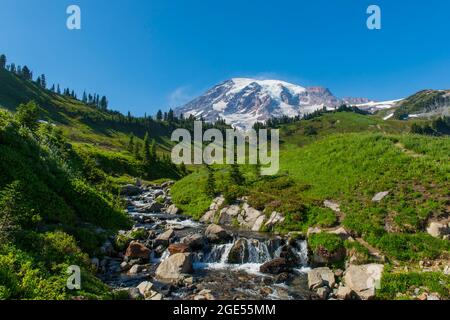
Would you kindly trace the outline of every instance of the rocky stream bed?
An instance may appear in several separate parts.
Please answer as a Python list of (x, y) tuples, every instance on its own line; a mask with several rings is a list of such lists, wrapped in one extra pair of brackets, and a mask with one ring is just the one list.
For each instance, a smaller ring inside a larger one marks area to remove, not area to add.
[[(363, 265), (347, 264), (345, 270), (332, 270), (317, 263), (329, 258), (308, 252), (307, 241), (301, 237), (290, 235), (284, 237), (256, 231), (263, 225), (281, 223), (283, 216), (275, 212), (268, 218), (245, 202), (223, 207), (220, 198), (214, 200), (208, 212), (197, 222), (181, 214), (171, 200), (170, 191), (171, 181), (160, 185), (138, 186), (129, 185), (124, 187), (123, 192), (127, 205), (127, 211), (134, 223), (132, 229), (121, 231), (104, 243), (101, 249), (104, 258), (91, 260), (97, 268), (99, 277), (125, 299), (168, 300), (249, 300), (362, 299), (373, 299), (384, 268), (382, 262)], [(335, 230), (326, 231), (348, 239), (350, 235), (340, 226)], [(311, 229), (308, 234), (322, 231)]]

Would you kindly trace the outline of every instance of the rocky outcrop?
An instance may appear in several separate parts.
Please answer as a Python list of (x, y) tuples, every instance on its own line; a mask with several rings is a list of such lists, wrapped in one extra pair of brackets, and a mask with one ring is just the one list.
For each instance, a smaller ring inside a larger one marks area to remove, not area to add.
[(223, 205), (225, 201), (225, 198), (221, 196), (216, 198), (215, 198), (210, 206), (208, 211), (204, 214), (200, 220), (200, 222), (207, 223), (213, 223), (214, 221), (215, 216), (218, 211)]
[(277, 224), (280, 223), (284, 222), (285, 219), (282, 214), (274, 211), (271, 215), (267, 222), (265, 224), (266, 227), (271, 228)]
[(384, 265), (380, 264), (368, 264), (366, 265), (350, 265), (345, 272), (344, 277), (345, 286), (352, 290), (360, 299), (365, 300), (373, 299), (375, 296), (375, 290), (379, 287), (384, 267)]
[(231, 240), (232, 238), (231, 234), (229, 233), (224, 229), (220, 226), (215, 224), (210, 224), (207, 228), (205, 232), (205, 235), (208, 240), (212, 243), (223, 243)]
[[(218, 197), (211, 203), (209, 210), (201, 217), (200, 222), (207, 223), (214, 223), (216, 222), (221, 225), (228, 226), (232, 226), (237, 222), (240, 227), (257, 232), (261, 229), (265, 222), (266, 218), (264, 213), (252, 207), (247, 203), (245, 198), (239, 200), (234, 204), (223, 207), (224, 201), (224, 197)], [(274, 215), (270, 225), (280, 222), (285, 219), (282, 216)]]
[(192, 261), (192, 255), (189, 253), (177, 253), (172, 255), (166, 259), (160, 264), (156, 270), (156, 277), (161, 280), (170, 281), (177, 281), (182, 279), (184, 275), (193, 272)]
[(244, 203), (241, 211), (239, 214), (238, 220), (241, 226), (242, 226), (253, 231), (258, 232), (261, 228), (265, 220), (265, 215), (260, 211), (250, 206), (246, 203)]
[(150, 255), (150, 250), (142, 244), (138, 242), (134, 241), (129, 244), (129, 245), (125, 253), (125, 257), (131, 258), (133, 259), (134, 258), (149, 259)]
[(235, 218), (236, 220), (241, 211), (241, 209), (239, 205), (232, 205), (224, 208), (220, 211), (219, 216), (219, 224), (224, 225), (232, 225)]

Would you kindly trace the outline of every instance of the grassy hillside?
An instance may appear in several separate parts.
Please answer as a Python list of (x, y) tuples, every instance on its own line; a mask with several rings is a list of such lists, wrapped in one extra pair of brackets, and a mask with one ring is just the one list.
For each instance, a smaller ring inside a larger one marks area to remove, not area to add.
[[(59, 131), (48, 125), (41, 125), (37, 131), (32, 131), (18, 122), (7, 112), (0, 112), (0, 191), (0, 299), (66, 299), (73, 295), (81, 295), (99, 298), (109, 296), (109, 290), (91, 273), (88, 255), (95, 255), (107, 236), (122, 228), (129, 226), (129, 221), (113, 195), (95, 189), (77, 168), (78, 157)], [(66, 291), (67, 267), (75, 264), (82, 268), (83, 291), (70, 292)]]
[[(309, 227), (329, 228), (342, 225), (356, 238), (360, 238), (385, 256), (388, 264), (383, 289), (378, 296), (382, 298), (396, 298), (396, 293), (408, 291), (402, 289), (405, 283), (415, 283), (434, 288), (438, 287), (443, 296), (450, 296), (449, 277), (442, 274), (398, 273), (398, 265), (417, 270), (419, 261), (448, 261), (450, 257), (450, 241), (432, 238), (426, 231), (428, 221), (449, 216), (450, 200), (450, 139), (446, 137), (435, 137), (409, 134), (411, 123), (394, 120), (384, 121), (376, 117), (344, 112), (326, 114), (311, 120), (297, 122), (281, 128), (282, 146), (280, 156), (280, 172), (276, 177), (258, 178), (254, 166), (240, 166), (246, 182), (239, 186), (234, 185), (230, 176), (230, 168), (225, 166), (215, 166), (216, 193), (224, 193), (227, 198), (248, 195), (250, 205), (263, 211), (268, 215), (274, 210), (284, 214), (285, 222), (273, 231), (283, 233), (299, 230), (305, 234)], [(200, 167), (196, 172), (182, 179), (172, 187), (173, 199), (186, 213), (198, 218), (206, 211), (213, 198), (205, 193), (208, 174), (206, 169)], [(368, 249), (357, 242), (352, 243), (345, 241), (348, 252), (358, 252), (358, 262), (371, 262)], [(337, 214), (323, 205), (324, 200), (331, 200), (340, 204), (341, 214)], [(330, 236), (323, 239), (309, 239), (311, 247), (317, 240), (322, 245), (335, 245), (338, 238), (333, 240)], [(389, 195), (380, 202), (372, 202), (374, 195), (383, 191), (389, 191)], [(447, 285), (441, 286), (442, 278)]]

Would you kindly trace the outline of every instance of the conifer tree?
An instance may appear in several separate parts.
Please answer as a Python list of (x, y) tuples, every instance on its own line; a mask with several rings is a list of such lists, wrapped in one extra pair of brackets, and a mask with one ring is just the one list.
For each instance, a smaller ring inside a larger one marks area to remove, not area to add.
[(46, 81), (46, 77), (45, 74), (42, 74), (41, 77), (41, 84), (42, 88), (46, 89), (47, 85)]
[(215, 197), (216, 191), (216, 184), (215, 180), (214, 171), (211, 166), (207, 165), (206, 166), (208, 173), (207, 182), (205, 188), (205, 193), (212, 198)]
[(0, 56), (0, 69), (4, 69), (6, 66), (6, 64), (7, 60), (5, 55), (3, 54), (1, 55)]
[(163, 114), (161, 110), (158, 110), (156, 117), (157, 120), (160, 121), (163, 119)]
[(131, 133), (129, 138), (128, 147), (127, 145), (127, 150), (132, 153), (134, 150), (134, 135), (135, 134)]
[(144, 139), (143, 158), (144, 164), (145, 166), (149, 166), (151, 162), (151, 155), (150, 146), (149, 137), (148, 133), (146, 133)]

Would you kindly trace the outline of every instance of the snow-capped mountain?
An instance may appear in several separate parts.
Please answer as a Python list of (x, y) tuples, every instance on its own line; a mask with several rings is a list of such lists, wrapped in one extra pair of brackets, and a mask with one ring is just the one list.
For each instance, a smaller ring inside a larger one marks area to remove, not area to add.
[(207, 121), (214, 121), (221, 118), (236, 128), (241, 129), (250, 129), (255, 122), (263, 122), (271, 118), (286, 116), (290, 117), (307, 114), (324, 107), (333, 109), (344, 103), (353, 104), (360, 104), (369, 103), (370, 100), (362, 98), (352, 98), (340, 99), (334, 96), (328, 89), (320, 87), (312, 87), (306, 88), (283, 81), (277, 80), (259, 80), (248, 78), (233, 78), (210, 89), (206, 93), (183, 106), (176, 109), (176, 114), (192, 115), (196, 117), (202, 117)]

